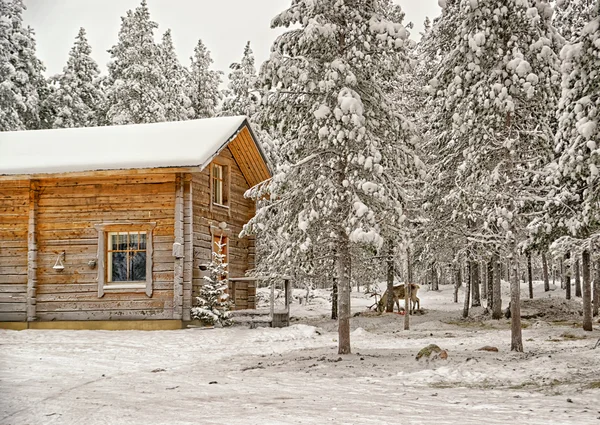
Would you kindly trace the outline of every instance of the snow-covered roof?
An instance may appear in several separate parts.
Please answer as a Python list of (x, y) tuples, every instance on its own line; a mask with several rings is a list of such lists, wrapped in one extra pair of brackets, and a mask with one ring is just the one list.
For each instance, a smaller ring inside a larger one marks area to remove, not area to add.
[(197, 167), (204, 168), (238, 133), (245, 126), (249, 126), (244, 116), (235, 116), (172, 122), (81, 128), (7, 132), (0, 132), (0, 175), (12, 175), (77, 172), (104, 170), (181, 167)]

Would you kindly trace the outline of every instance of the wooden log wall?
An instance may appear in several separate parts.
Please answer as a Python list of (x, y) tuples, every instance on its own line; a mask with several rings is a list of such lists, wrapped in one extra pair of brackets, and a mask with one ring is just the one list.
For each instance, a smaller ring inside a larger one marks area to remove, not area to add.
[[(174, 265), (173, 257), (175, 194), (175, 174), (128, 175), (126, 171), (122, 177), (102, 177), (101, 172), (95, 177), (78, 178), (44, 179), (39, 181), (39, 199), (37, 217), (38, 238), (37, 303), (37, 318), (42, 321), (61, 320), (108, 320), (173, 319), (174, 296), (173, 289)], [(153, 291), (151, 299), (143, 292), (105, 293), (102, 299), (98, 297), (97, 277), (98, 269), (89, 267), (88, 262), (97, 258), (98, 234), (94, 224), (123, 221), (156, 222), (154, 230), (153, 271)], [(64, 271), (55, 271), (53, 267), (58, 254), (65, 251)], [(27, 245), (26, 232), (23, 238), (25, 249)], [(7, 182), (2, 182), (3, 189)]]
[(0, 183), (0, 321), (27, 321), (27, 298), (28, 270), (27, 260), (29, 247), (28, 242), (29, 211), (30, 201), (30, 180), (6, 181)]
[(225, 222), (229, 225), (226, 233), (228, 241), (229, 277), (243, 277), (247, 270), (253, 268), (254, 240), (250, 238), (237, 238), (243, 227), (255, 213), (255, 205), (253, 200), (244, 198), (244, 193), (250, 188), (230, 150), (227, 147), (219, 155), (218, 160), (227, 162), (230, 167), (230, 180), (229, 209), (214, 205), (211, 212), (210, 203), (211, 199), (210, 186), (210, 166), (200, 173), (194, 173), (192, 178), (193, 212), (192, 222), (193, 230), (194, 261), (193, 266), (193, 291), (194, 303), (202, 283), (203, 274), (197, 266), (211, 262), (212, 246), (212, 238), (211, 227), (218, 227), (220, 222)]

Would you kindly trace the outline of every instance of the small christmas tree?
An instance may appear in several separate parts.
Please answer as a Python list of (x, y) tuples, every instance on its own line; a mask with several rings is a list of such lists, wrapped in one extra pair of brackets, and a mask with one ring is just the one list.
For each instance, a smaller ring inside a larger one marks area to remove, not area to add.
[(218, 248), (218, 252), (212, 252), (212, 260), (208, 267), (210, 274), (209, 276), (204, 276), (204, 283), (197, 298), (197, 307), (192, 308), (192, 318), (200, 320), (207, 325), (213, 325), (218, 322), (222, 326), (229, 326), (233, 324), (230, 315), (230, 305), (229, 296), (226, 292), (227, 288), (227, 281), (221, 279), (228, 274), (226, 269), (227, 263), (224, 262), (225, 256), (222, 251), (225, 246), (222, 239), (216, 244)]

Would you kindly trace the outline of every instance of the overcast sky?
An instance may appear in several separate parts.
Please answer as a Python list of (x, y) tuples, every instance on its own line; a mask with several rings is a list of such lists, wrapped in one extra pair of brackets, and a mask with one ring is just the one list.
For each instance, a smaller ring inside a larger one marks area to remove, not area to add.
[[(214, 61), (214, 68), (228, 73), (230, 63), (240, 61), (245, 43), (250, 40), (258, 67), (268, 56), (272, 42), (284, 29), (270, 29), (270, 22), (273, 17), (291, 4), (291, 0), (147, 0), (152, 20), (160, 25), (154, 37), (159, 41), (163, 33), (170, 27), (177, 53), (182, 64), (187, 66), (198, 39), (202, 39), (209, 50)], [(92, 56), (98, 63), (102, 72), (106, 74), (106, 65), (110, 57), (106, 50), (116, 44), (122, 16), (129, 10), (138, 6), (142, 0), (24, 0), (27, 7), (24, 17), (25, 23), (33, 27), (36, 34), (38, 56), (47, 67), (46, 76), (61, 72), (80, 27), (85, 27), (92, 50)], [(438, 0), (395, 0), (406, 12), (406, 22), (411, 21), (415, 23), (412, 38), (417, 39), (426, 15), (432, 18), (439, 14)]]

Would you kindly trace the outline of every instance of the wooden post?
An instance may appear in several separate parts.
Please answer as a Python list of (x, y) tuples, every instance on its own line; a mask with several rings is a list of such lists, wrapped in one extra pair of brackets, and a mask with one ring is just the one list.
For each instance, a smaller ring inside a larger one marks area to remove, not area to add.
[(178, 174), (176, 178), (176, 194), (174, 216), (175, 221), (174, 228), (175, 233), (174, 235), (175, 241), (173, 249), (174, 263), (173, 312), (173, 319), (183, 319), (183, 301), (184, 247), (184, 187), (182, 175)]
[(37, 239), (38, 235), (37, 224), (39, 193), (39, 182), (33, 180), (30, 181), (29, 198), (28, 242), (28, 272), (27, 295), (27, 321), (29, 322), (37, 320), (36, 306), (37, 286), (38, 282), (37, 277), (37, 264), (38, 250)]
[(192, 186), (191, 182), (192, 178), (192, 174), (186, 174), (184, 180), (184, 261), (183, 284), (183, 321), (190, 321), (191, 317), (193, 282), (193, 209)]

